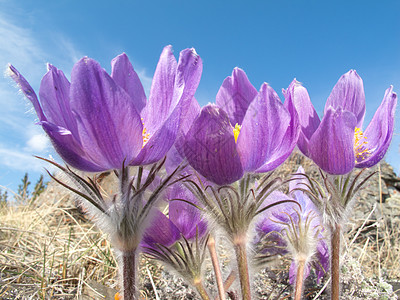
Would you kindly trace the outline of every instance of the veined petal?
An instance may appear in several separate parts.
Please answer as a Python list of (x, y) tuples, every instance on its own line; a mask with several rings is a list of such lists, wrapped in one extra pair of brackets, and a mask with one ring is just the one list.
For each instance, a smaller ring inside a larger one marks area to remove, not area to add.
[(188, 111), (185, 117), (182, 121), (175, 143), (168, 152), (165, 167), (168, 173), (170, 173), (177, 168), (182, 161), (185, 156), (183, 149), (186, 136), (187, 133), (200, 112), (201, 108), (196, 99), (193, 97)]
[(17, 84), (23, 93), (31, 102), (38, 116), (40, 121), (47, 121), (47, 119), (43, 112), (43, 111), (40, 105), (37, 97), (36, 94), (33, 89), (30, 85), (14, 66), (10, 65), (8, 67), (8, 71), (9, 75)]
[(182, 157), (184, 157), (183, 148), (183, 144), (187, 133), (191, 127), (194, 121), (197, 117), (199, 114), (201, 110), (201, 108), (196, 99), (193, 97), (190, 104), (189, 108), (185, 116), (181, 122), (180, 127), (177, 138), (175, 144), (175, 146)]
[(126, 92), (120, 87), (113, 80), (98, 63), (91, 59), (84, 58), (74, 65), (71, 76), (71, 108), (76, 117), (81, 144), (85, 152), (91, 160), (108, 167), (110, 169), (116, 169), (121, 168), (123, 161), (130, 161), (135, 157), (142, 147), (143, 143), (142, 133), (143, 127), (140, 117), (136, 110), (134, 103)]
[(79, 142), (79, 135), (77, 132), (77, 125), (75, 117), (72, 112), (70, 106), (70, 83), (63, 72), (50, 64), (48, 64), (48, 71), (42, 79), (39, 92), (42, 108), (49, 122), (68, 129)]
[(307, 180), (305, 176), (299, 174), (305, 174), (304, 168), (301, 166), (299, 166), (298, 170), (295, 172), (300, 175), (294, 175), (293, 174), (292, 179), (289, 183), (289, 193), (294, 194), (293, 196), (296, 197), (296, 195), (303, 192), (296, 190), (294, 190), (299, 188), (303, 189), (307, 189), (305, 184), (307, 184)]
[(277, 152), (281, 151), (280, 147), (286, 132), (289, 126), (291, 118), (290, 114), (284, 106), (276, 93), (268, 84), (264, 83), (261, 88), (259, 93), (251, 104), (247, 110), (237, 142), (237, 147), (243, 167), (245, 171), (251, 172), (263, 166), (265, 162), (270, 162), (271, 158), (276, 156)]
[(168, 117), (170, 113), (170, 109), (172, 105), (176, 72), (177, 68), (177, 62), (172, 51), (172, 46), (166, 46), (163, 50), (156, 68), (152, 83), (148, 102), (141, 115), (142, 115), (147, 131), (153, 134)]
[(298, 117), (301, 128), (299, 135), (297, 144), (300, 150), (304, 155), (309, 156), (308, 145), (309, 141), (311, 137), (317, 129), (320, 123), (320, 120), (311, 101), (308, 93), (306, 89), (295, 79), (294, 79), (286, 91), (283, 91), (285, 97), (285, 101), (288, 101), (292, 102), (298, 114)]
[(317, 276), (317, 283), (320, 283), (323, 277), (327, 271), (329, 271), (330, 264), (329, 257), (329, 249), (325, 241), (324, 241), (322, 235), (317, 245), (316, 258), (317, 256), (317, 261), (315, 264), (314, 263)]
[(87, 157), (78, 141), (75, 138), (68, 129), (55, 125), (46, 121), (40, 122), (40, 124), (48, 135), (56, 151), (67, 164), (77, 169), (87, 172), (99, 172), (108, 170), (108, 167), (104, 167), (97, 164), (93, 162)]
[(178, 107), (169, 117), (156, 132), (152, 135), (148, 141), (141, 150), (137, 157), (133, 159), (129, 164), (133, 166), (150, 164), (158, 161), (164, 157), (170, 149), (174, 143), (179, 130), (179, 126), (181, 119), (181, 111), (182, 107)]
[[(152, 222), (151, 222), (149, 227), (146, 230), (141, 243), (141, 246), (153, 249), (158, 250), (157, 244), (160, 244), (166, 247), (170, 246), (180, 239), (180, 234), (179, 230), (163, 213), (159, 211), (155, 211)], [(146, 251), (146, 249), (143, 250)]]
[[(205, 220), (202, 216), (199, 208), (194, 205), (198, 205), (197, 201), (193, 194), (186, 188), (182, 185), (178, 184), (175, 184), (172, 189), (171, 193), (168, 193), (169, 205), (169, 217), (170, 219), (180, 231), (183, 236), (188, 240), (196, 237), (197, 233), (199, 238), (203, 236), (206, 232), (207, 228), (207, 224)], [(192, 203), (192, 204), (179, 200), (173, 200), (175, 199), (182, 199)]]
[(124, 89), (131, 98), (139, 114), (146, 105), (146, 96), (144, 90), (140, 80), (131, 63), (127, 55), (124, 53), (113, 59), (111, 63), (112, 69), (111, 76), (118, 85)]
[(356, 118), (352, 113), (345, 111), (340, 107), (336, 110), (332, 107), (329, 107), (325, 113), (320, 125), (312, 137), (309, 143), (309, 147), (310, 157), (321, 169), (330, 174), (337, 175), (346, 174), (352, 170), (355, 166), (354, 143), (354, 132), (357, 122)]
[[(144, 164), (148, 164), (159, 160), (166, 154), (174, 143), (178, 134), (179, 129), (185, 121), (187, 113), (193, 103), (192, 101), (196, 90), (200, 80), (202, 69), (202, 62), (200, 58), (197, 54), (194, 49), (186, 49), (181, 52), (175, 78), (174, 90), (172, 102), (170, 107), (171, 111), (164, 123), (162, 123), (157, 118), (157, 128), (153, 127), (154, 131), (148, 130), (151, 135), (150, 139), (143, 149), (135, 163), (142, 158)], [(154, 142), (158, 144), (157, 146), (153, 146)], [(147, 126), (146, 119), (145, 120), (145, 126)], [(188, 125), (186, 124), (186, 131), (187, 129)]]
[(172, 104), (170, 108), (170, 113), (179, 106), (182, 106), (181, 117), (184, 117), (188, 111), (197, 88), (199, 84), (202, 72), (203, 65), (200, 56), (196, 52), (194, 48), (182, 50), (180, 53), (177, 69), (175, 80), (173, 99)]
[[(159, 119), (156, 115), (144, 117), (144, 122), (147, 132), (150, 133), (150, 138), (136, 159), (130, 165), (149, 164), (159, 160), (166, 154), (174, 143), (178, 134), (179, 128), (184, 121), (186, 115), (190, 108), (196, 90), (200, 80), (202, 69), (202, 61), (193, 48), (181, 51), (178, 65), (176, 69), (176, 74), (173, 89), (172, 102), (169, 102), (167, 119), (162, 122), (165, 107), (161, 105), (161, 116)], [(149, 112), (146, 106), (145, 113)], [(155, 114), (159, 113), (152, 109)], [(150, 119), (150, 123), (146, 122)]]
[(247, 110), (250, 104), (257, 95), (257, 91), (248, 79), (245, 72), (241, 69), (236, 67), (233, 71), (231, 76), (227, 77), (222, 84), (217, 94), (216, 99), (216, 104), (224, 110), (228, 114), (231, 124), (242, 124), (244, 118)]
[(200, 114), (193, 124), (187, 135), (184, 147), (184, 151), (185, 155), (192, 167), (205, 177), (217, 184), (221, 185), (234, 182), (243, 176), (243, 171), (238, 154), (232, 128), (227, 115), (223, 110), (214, 105), (208, 105), (202, 109)]
[(362, 125), (365, 114), (365, 97), (362, 78), (354, 71), (356, 70), (351, 70), (345, 74), (341, 76), (337, 83), (334, 87), (326, 103), (324, 113), (325, 115), (330, 105), (335, 109), (342, 107), (343, 109), (353, 113), (357, 120), (356, 127), (362, 128)]
[(294, 105), (292, 97), (285, 97), (284, 106), (290, 115), (290, 122), (285, 134), (282, 139), (282, 143), (272, 155), (266, 160), (262, 166), (254, 172), (261, 173), (267, 172), (273, 170), (282, 164), (290, 155), (297, 144), (299, 137), (301, 129), (298, 114)]
[(390, 87), (385, 92), (384, 98), (382, 102), (364, 133), (367, 142), (366, 147), (370, 154), (364, 159), (356, 163), (356, 168), (361, 168), (370, 167), (378, 163), (384, 156), (390, 144), (394, 130), (394, 125), (395, 111), (397, 103), (397, 95), (392, 91), (394, 87)]

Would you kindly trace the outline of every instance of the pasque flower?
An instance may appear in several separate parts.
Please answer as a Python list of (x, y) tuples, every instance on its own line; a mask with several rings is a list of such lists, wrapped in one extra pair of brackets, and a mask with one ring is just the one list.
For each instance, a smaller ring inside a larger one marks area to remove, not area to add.
[(302, 259), (305, 266), (304, 271), (305, 277), (307, 277), (313, 264), (319, 281), (323, 276), (329, 267), (329, 255), (328, 247), (323, 234), (323, 226), (319, 211), (308, 196), (303, 191), (306, 187), (306, 178), (300, 174), (304, 174), (304, 170), (301, 166), (296, 175), (294, 175), (289, 185), (290, 194), (286, 195), (278, 191), (273, 192), (267, 199), (265, 205), (284, 199), (292, 198), (296, 203), (290, 202), (273, 207), (265, 212), (262, 219), (256, 226), (258, 237), (260, 252), (264, 255), (273, 255), (290, 253), (293, 259), (290, 269), (289, 279), (292, 284), (295, 282), (299, 263)]
[(166, 197), (169, 202), (168, 205), (168, 216), (157, 210), (154, 215), (153, 220), (145, 232), (142, 243), (142, 248), (143, 246), (148, 253), (150, 249), (159, 250), (158, 244), (167, 247), (172, 245), (183, 237), (188, 240), (192, 240), (203, 237), (207, 230), (207, 225), (206, 221), (202, 215), (195, 198), (192, 193), (181, 184), (177, 183), (167, 192)]
[(363, 132), (363, 122), (365, 114), (365, 98), (362, 80), (355, 70), (351, 70), (341, 77), (333, 89), (326, 103), (322, 120), (320, 120), (311, 102), (307, 91), (301, 84), (294, 80), (286, 92), (293, 102), (298, 112), (301, 128), (298, 144), (299, 149), (316, 163), (321, 169), (330, 174), (337, 175), (345, 174), (356, 168), (370, 167), (378, 163), (384, 156), (389, 146), (393, 134), (395, 110), (397, 102), (397, 95), (393, 92), (391, 87), (386, 90), (381, 104), (369, 124)]
[(173, 55), (171, 46), (166, 46), (162, 53), (154, 75), (149, 98), (147, 102), (142, 85), (127, 56), (123, 53), (112, 60), (111, 76), (95, 60), (85, 57), (77, 62), (71, 71), (71, 84), (62, 71), (48, 64), (48, 71), (42, 80), (39, 93), (40, 103), (32, 88), (22, 75), (10, 64), (9, 68), (10, 75), (33, 105), (39, 118), (39, 123), (50, 138), (56, 150), (67, 164), (84, 171), (95, 172), (122, 168), (123, 162), (127, 165), (143, 165), (153, 163), (160, 160), (174, 143), (181, 122), (198, 85), (202, 70), (202, 61), (193, 49), (182, 50), (178, 63)]
[(259, 92), (252, 86), (243, 70), (235, 68), (231, 76), (227, 77), (223, 83), (216, 97), (216, 105), (210, 104), (203, 108), (186, 135), (186, 140), (183, 147), (185, 155), (190, 165), (206, 178), (219, 185), (229, 184), (241, 178), (245, 172), (266, 172), (274, 169), (284, 162), (296, 145), (299, 132), (298, 120), (296, 112), (290, 98), (283, 104), (273, 89), (265, 82)]
[[(57, 181), (86, 200), (82, 202), (101, 227), (110, 234), (111, 240), (118, 253), (121, 270), (121, 285), (125, 299), (137, 299), (138, 293), (136, 279), (138, 247), (150, 212), (179, 169), (162, 178), (156, 178), (165, 161), (158, 162), (164, 157), (175, 141), (180, 126), (188, 110), (200, 79), (202, 68), (202, 61), (193, 49), (182, 50), (178, 63), (173, 55), (171, 46), (166, 46), (162, 53), (154, 75), (148, 102), (142, 85), (127, 56), (123, 54), (116, 57), (112, 62), (111, 76), (95, 61), (86, 57), (77, 62), (73, 68), (70, 83), (62, 72), (51, 65), (42, 80), (39, 93), (40, 103), (32, 88), (25, 79), (13, 66), (9, 66), (10, 75), (33, 105), (39, 118), (39, 123), (50, 138), (56, 150), (67, 164), (82, 171), (97, 172), (114, 169), (119, 183), (119, 191), (108, 199), (100, 191), (96, 179), (84, 179), (69, 168), (65, 168), (50, 160), (72, 180), (74, 186), (68, 185), (53, 177)], [(131, 178), (128, 165), (138, 166), (136, 176)], [(142, 165), (155, 163), (147, 173)], [(157, 186), (151, 191), (152, 184)]]
[(175, 183), (167, 193), (166, 197), (169, 201), (168, 217), (159, 211), (155, 211), (152, 222), (145, 232), (141, 245), (145, 253), (151, 257), (165, 263), (196, 288), (200, 296), (204, 299), (209, 300), (210, 298), (202, 283), (202, 267), (205, 257), (205, 249), (209, 237), (207, 234), (207, 224), (201, 212), (197, 206), (197, 202), (193, 194), (180, 183)]

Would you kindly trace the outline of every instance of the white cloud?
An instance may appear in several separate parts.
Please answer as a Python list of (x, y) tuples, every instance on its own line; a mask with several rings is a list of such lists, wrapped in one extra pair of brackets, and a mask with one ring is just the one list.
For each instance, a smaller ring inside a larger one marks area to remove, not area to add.
[(40, 134), (36, 134), (31, 137), (27, 142), (27, 146), (26, 150), (32, 152), (32, 153), (37, 152), (42, 152), (48, 148), (50, 144), (49, 141), (48, 137), (44, 134), (42, 133)]
[(62, 69), (65, 67), (64, 74), (69, 74), (73, 64), (74, 64), (80, 59), (84, 56), (75, 46), (72, 42), (65, 37), (58, 35), (57, 36), (57, 44), (60, 49), (62, 49), (62, 53), (66, 53), (68, 57), (67, 61), (65, 63), (61, 63), (61, 65), (57, 65), (56, 67)]
[(12, 149), (5, 147), (0, 146), (0, 164), (9, 168), (12, 169), (29, 172), (31, 171), (42, 172), (44, 167), (49, 165), (36, 158), (31, 154), (26, 153), (17, 149)]
[[(30, 102), (19, 93), (17, 88), (10, 78), (0, 76), (0, 105), (2, 109), (0, 116), (0, 131), (2, 135), (2, 144), (0, 144), (0, 166), (10, 170), (28, 172), (43, 172), (43, 167), (49, 167), (47, 163), (41, 161), (33, 156), (33, 154), (44, 156), (49, 156), (50, 144), (48, 139), (44, 134), (40, 126), (34, 124), (37, 119), (36, 115)], [(8, 14), (0, 13), (0, 57), (0, 62), (4, 63), (0, 68), (6, 68), (6, 63), (10, 62), (19, 70), (32, 85), (37, 92), (41, 78), (46, 71), (46, 61), (50, 56), (45, 49), (47, 49), (40, 40), (36, 39), (31, 29), (27, 28), (21, 27), (17, 21), (12, 19), (13, 14)], [(74, 49), (72, 44), (65, 41), (59, 47), (67, 47), (70, 54), (73, 55), (77, 53)], [(71, 65), (69, 60), (73, 58), (68, 58), (68, 64)]]

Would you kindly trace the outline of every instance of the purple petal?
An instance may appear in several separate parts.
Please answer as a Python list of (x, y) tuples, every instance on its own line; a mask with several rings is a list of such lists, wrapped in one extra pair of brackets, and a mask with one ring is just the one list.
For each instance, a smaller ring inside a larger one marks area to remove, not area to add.
[(239, 68), (235, 68), (230, 76), (225, 79), (218, 92), (216, 98), (216, 104), (224, 110), (228, 114), (230, 121), (232, 125), (238, 124), (241, 125), (245, 116), (247, 110), (250, 104), (257, 95), (257, 91), (248, 79), (244, 71)]
[(92, 160), (110, 169), (117, 169), (121, 167), (124, 160), (131, 161), (141, 149), (143, 142), (142, 134), (143, 128), (140, 116), (137, 112), (134, 103), (126, 92), (114, 82), (114, 80), (102, 69), (98, 63), (91, 59), (84, 58), (74, 65), (71, 76), (71, 108), (76, 117), (81, 141), (84, 151)]
[(266, 82), (262, 86), (258, 95), (250, 105), (246, 113), (240, 133), (237, 142), (237, 146), (243, 167), (246, 171), (251, 172), (261, 167), (265, 164), (271, 164), (275, 162), (275, 158), (280, 157), (281, 151), (285, 151), (288, 149), (281, 149), (281, 145), (286, 132), (289, 126), (291, 118), (290, 114), (284, 106), (275, 92)]
[[(141, 247), (150, 248), (158, 251), (157, 243), (162, 245), (168, 247), (175, 243), (176, 241), (180, 239), (180, 234), (179, 230), (164, 214), (159, 211), (156, 211), (150, 226), (146, 230), (141, 243)], [(146, 249), (143, 250), (146, 252)]]
[[(259, 227), (266, 233), (273, 231), (281, 232), (287, 226), (281, 223), (283, 222), (286, 223), (290, 222), (290, 217), (289, 219), (288, 214), (292, 214), (294, 210), (292, 209), (297, 208), (298, 210), (298, 206), (292, 202), (288, 202), (273, 206), (265, 211), (263, 214), (263, 220), (260, 224)], [(268, 196), (264, 202), (261, 207), (262, 208), (280, 201), (291, 199), (290, 197), (280, 191), (275, 190)]]
[(350, 71), (343, 75), (341, 77), (333, 89), (326, 103), (324, 113), (325, 114), (330, 106), (336, 109), (340, 107), (354, 114), (357, 120), (356, 126), (361, 128), (365, 114), (365, 97), (362, 78), (356, 73), (355, 69)]
[(70, 83), (62, 71), (49, 64), (48, 67), (48, 71), (43, 78), (41, 82), (39, 94), (43, 110), (46, 115), (49, 122), (61, 127), (68, 129), (79, 142), (79, 135), (77, 131), (77, 125), (75, 117), (72, 112), (70, 106)]
[(164, 157), (170, 149), (174, 143), (179, 129), (180, 118), (181, 110), (175, 110), (165, 123), (164, 123), (160, 129), (158, 129), (145, 145), (135, 159), (130, 162), (130, 165), (134, 166), (141, 165), (145, 165), (153, 163), (158, 161)]
[(301, 129), (299, 121), (299, 117), (294, 105), (293, 101), (291, 97), (285, 99), (284, 105), (289, 113), (291, 118), (290, 123), (283, 138), (282, 139), (282, 143), (269, 159), (263, 165), (254, 172), (261, 173), (267, 172), (273, 170), (282, 164), (290, 155), (297, 144)]
[(146, 96), (142, 85), (138, 76), (128, 58), (126, 54), (123, 53), (112, 60), (111, 64), (112, 68), (111, 76), (118, 85), (124, 89), (131, 98), (139, 114), (146, 105)]
[[(292, 179), (289, 183), (289, 191), (290, 193), (295, 192), (294, 189), (299, 189), (297, 188), (306, 189), (307, 180), (305, 176), (299, 175), (293, 175), (291, 179)], [(304, 168), (301, 166), (299, 166), (298, 170), (295, 172), (298, 174), (305, 174)]]
[(321, 238), (317, 245), (317, 251), (316, 253), (317, 263), (314, 263), (317, 276), (317, 283), (319, 283), (327, 271), (329, 271), (330, 264), (329, 257), (329, 249), (327, 245), (323, 239), (322, 241), (322, 236)]
[[(185, 238), (189, 240), (195, 238), (197, 233), (199, 238), (203, 236), (206, 232), (207, 228), (207, 224), (205, 220), (202, 216), (200, 209), (195, 206), (198, 206), (196, 199), (192, 193), (186, 188), (182, 185), (178, 184), (175, 184), (172, 190), (168, 195), (169, 201), (169, 218), (177, 227)], [(184, 200), (193, 204), (190, 204), (180, 200)]]
[(180, 55), (177, 68), (177, 73), (175, 79), (174, 91), (173, 98), (173, 102), (174, 106), (170, 107), (175, 109), (180, 105), (183, 107), (182, 112), (182, 118), (186, 115), (190, 107), (197, 88), (199, 84), (202, 72), (203, 65), (200, 56), (196, 53), (195, 49), (191, 48), (192, 49), (186, 49), (180, 52)]
[(40, 105), (37, 97), (34, 91), (30, 85), (26, 80), (18, 71), (14, 66), (10, 65), (8, 67), (9, 74), (11, 78), (15, 81), (23, 93), (31, 102), (38, 116), (40, 121), (47, 121), (47, 120)]
[(357, 121), (353, 114), (347, 111), (344, 111), (340, 106), (336, 111), (333, 107), (329, 107), (324, 116), (319, 127), (310, 140), (309, 147), (310, 157), (321, 169), (330, 174), (337, 175), (346, 174), (354, 168), (355, 164), (355, 159), (353, 147), (354, 145), (354, 132)]
[(175, 145), (171, 147), (171, 148), (168, 152), (166, 158), (165, 164), (165, 168), (167, 172), (167, 174), (170, 174), (182, 163), (183, 159), (182, 155), (178, 152)]
[(184, 145), (184, 151), (185, 155), (192, 167), (205, 177), (217, 184), (221, 185), (231, 183), (239, 179), (243, 176), (243, 169), (241, 165), (239, 156), (237, 151), (232, 127), (230, 124), (227, 114), (221, 109), (214, 105), (208, 105), (202, 109), (200, 114), (193, 124), (187, 135), (187, 138)]
[[(138, 156), (131, 164), (133, 165), (144, 164), (149, 164), (157, 161), (164, 157), (174, 143), (178, 134), (181, 125), (184, 121), (187, 113), (192, 103), (193, 97), (199, 83), (202, 70), (202, 62), (200, 58), (193, 49), (186, 49), (181, 52), (177, 68), (173, 96), (173, 105), (176, 107), (171, 106), (172, 110), (163, 124), (160, 119), (157, 119), (157, 128), (153, 126), (148, 132), (152, 135)], [(145, 117), (145, 127), (147, 131), (147, 123)]]
[(69, 130), (56, 125), (50, 123), (46, 121), (40, 122), (40, 123), (45, 131), (48, 135), (56, 151), (67, 164), (77, 169), (87, 172), (99, 172), (108, 170), (108, 168), (97, 164), (91, 161), (86, 155), (83, 150), (81, 145), (74, 137)]
[(299, 122), (301, 127), (300, 133), (298, 139), (298, 148), (302, 151), (304, 155), (309, 156), (308, 145), (309, 141), (311, 137), (317, 129), (320, 123), (320, 120), (310, 100), (307, 90), (295, 79), (292, 82), (288, 88), (284, 93), (286, 101), (291, 101), (298, 113)]
[(181, 124), (175, 143), (168, 152), (166, 161), (165, 166), (166, 169), (169, 174), (175, 170), (182, 162), (184, 158), (184, 153), (183, 148), (185, 140), (186, 135), (192, 125), (193, 122), (196, 118), (200, 112), (201, 108), (196, 99), (193, 97), (188, 111), (186, 115)]
[(196, 99), (193, 97), (188, 110), (181, 124), (175, 144), (175, 146), (182, 157), (184, 157), (183, 148), (183, 144), (185, 140), (185, 137), (187, 133), (191, 127), (194, 121), (198, 116), (201, 110), (201, 108)]
[(173, 98), (175, 79), (177, 67), (177, 62), (172, 52), (172, 46), (166, 46), (163, 50), (160, 57), (153, 79), (150, 92), (149, 100), (145, 108), (142, 112), (142, 116), (144, 120), (147, 131), (153, 134), (166, 119), (167, 119), (171, 112)]
[(363, 160), (357, 161), (356, 166), (358, 168), (370, 167), (378, 163), (384, 156), (390, 144), (394, 130), (394, 125), (395, 111), (397, 104), (397, 95), (392, 91), (393, 87), (389, 87), (385, 92), (384, 98), (382, 102), (364, 133), (367, 142), (366, 147), (370, 152), (370, 155)]

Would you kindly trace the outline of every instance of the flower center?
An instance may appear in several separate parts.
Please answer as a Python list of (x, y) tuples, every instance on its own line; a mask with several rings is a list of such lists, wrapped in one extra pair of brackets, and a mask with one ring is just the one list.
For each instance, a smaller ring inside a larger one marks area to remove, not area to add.
[(236, 122), (234, 129), (233, 127), (233, 132), (235, 140), (235, 143), (237, 143), (237, 141), (242, 125), (240, 125), (237, 123)]
[(355, 130), (354, 134), (354, 138), (355, 138), (354, 142), (355, 162), (359, 162), (363, 160), (368, 157), (371, 153), (369, 149), (368, 149), (366, 145), (368, 144), (367, 140), (363, 133), (363, 132), (360, 128), (356, 127)]
[(142, 136), (143, 138), (143, 143), (142, 148), (146, 145), (150, 138), (150, 133), (147, 133), (147, 130), (144, 125), (143, 118), (141, 118), (143, 126)]

